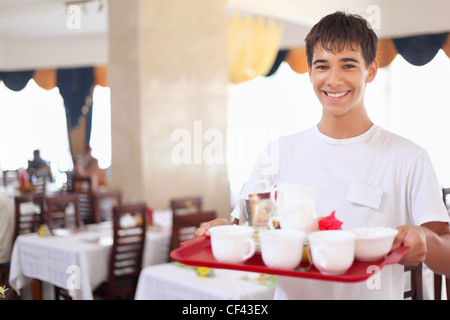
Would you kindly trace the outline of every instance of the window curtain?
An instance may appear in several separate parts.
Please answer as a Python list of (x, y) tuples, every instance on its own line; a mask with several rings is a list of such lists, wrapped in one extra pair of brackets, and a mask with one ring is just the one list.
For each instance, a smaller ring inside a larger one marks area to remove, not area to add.
[(272, 67), (268, 73), (267, 72), (266, 76), (270, 76), (274, 74), (277, 70), (282, 62), (285, 61), (286, 57), (287, 53), (288, 55), (289, 50), (280, 50), (278, 53), (274, 63)]
[(58, 69), (54, 68), (23, 71), (0, 72), (0, 81), (4, 82), (5, 86), (14, 91), (19, 91), (25, 88), (29, 80), (33, 79), (37, 85), (44, 89), (49, 90), (58, 87), (64, 102), (66, 113), (70, 150), (73, 158), (80, 154), (84, 154), (87, 146), (89, 143), (92, 125), (92, 92), (95, 85), (107, 86), (107, 66), (97, 66), (93, 67), (66, 69)]
[(437, 53), (443, 46), (448, 36), (448, 33), (441, 34), (422, 35), (404, 38), (392, 39), (399, 54), (402, 55), (405, 60), (412, 64), (417, 66), (421, 66), (427, 64), (434, 58)]
[(92, 96), (94, 85), (94, 71), (92, 67), (85, 68), (63, 69), (57, 69), (57, 85), (64, 102), (65, 107), (70, 148), (73, 159), (78, 155), (82, 155), (86, 152), (86, 148), (89, 144), (92, 121), (92, 104), (93, 106)]
[(32, 71), (20, 71), (4, 72), (0, 72), (0, 80), (2, 80), (7, 88), (14, 91), (21, 91), (26, 86), (28, 82), (33, 76), (35, 71), (31, 70)]
[(57, 83), (56, 82), (56, 69), (43, 69), (41, 70), (36, 70), (35, 74), (34, 74), (33, 78), (37, 85), (38, 85), (42, 88), (47, 89), (45, 90), (50, 90), (56, 87)]
[[(441, 33), (439, 34), (420, 35), (410, 37), (387, 39), (380, 39), (378, 46), (377, 57), (380, 67), (384, 67), (390, 64), (399, 53), (405, 60), (414, 65), (421, 66), (430, 62), (441, 48), (450, 58), (450, 33)], [(290, 48), (287, 53), (283, 52), (284, 60), (289, 64), (292, 69), (298, 73), (307, 73), (307, 61), (305, 47)], [(274, 74), (282, 61), (277, 60), (274, 64), (267, 76)], [(283, 51), (280, 49), (279, 54)]]
[(255, 18), (250, 15), (242, 16), (237, 12), (229, 19), (228, 26), (228, 45), (229, 73), (230, 81), (235, 84), (251, 80), (259, 76), (267, 75), (273, 67), (279, 52), (279, 44), (282, 36), (283, 26), (272, 19), (266, 19), (262, 17)]

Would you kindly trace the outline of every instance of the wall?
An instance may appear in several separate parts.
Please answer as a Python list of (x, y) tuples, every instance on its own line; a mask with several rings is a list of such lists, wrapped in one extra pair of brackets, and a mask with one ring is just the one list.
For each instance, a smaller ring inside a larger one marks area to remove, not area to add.
[[(226, 50), (226, 0), (187, 0), (183, 1), (151, 0), (134, 0), (130, 1), (112, 0), (109, 4), (109, 81), (111, 90), (112, 124), (112, 181), (123, 188), (127, 199), (145, 200), (150, 207), (163, 210), (169, 203), (170, 198), (193, 195), (203, 196), (205, 209), (216, 209), (220, 216), (228, 217), (230, 212), (229, 189), (225, 159), (225, 150), (219, 150), (223, 153), (222, 164), (210, 164), (203, 160), (205, 131), (211, 129), (222, 134), (225, 140), (228, 73)], [(189, 163), (177, 164), (172, 150), (182, 141), (172, 135), (178, 132), (186, 133), (191, 143), (188, 147), (192, 153)], [(224, 139), (222, 145), (227, 146)]]

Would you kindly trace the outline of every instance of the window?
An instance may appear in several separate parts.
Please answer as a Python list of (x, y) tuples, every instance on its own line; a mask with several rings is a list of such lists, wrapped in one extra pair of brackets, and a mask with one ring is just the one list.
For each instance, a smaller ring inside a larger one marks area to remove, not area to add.
[[(64, 104), (57, 88), (46, 90), (40, 87), (31, 79), (23, 90), (16, 92), (9, 89), (0, 81), (0, 141), (0, 168), (5, 169), (27, 168), (27, 161), (32, 159), (34, 149), (40, 149), (42, 158), (51, 163), (52, 172), (55, 176), (57, 184), (62, 184), (65, 178), (61, 172), (73, 169), (73, 164), (69, 144)], [(109, 88), (97, 86), (94, 91), (93, 128), (91, 135), (91, 146), (93, 150), (93, 155), (99, 159), (99, 163), (102, 168), (109, 167), (111, 161), (110, 114)]]

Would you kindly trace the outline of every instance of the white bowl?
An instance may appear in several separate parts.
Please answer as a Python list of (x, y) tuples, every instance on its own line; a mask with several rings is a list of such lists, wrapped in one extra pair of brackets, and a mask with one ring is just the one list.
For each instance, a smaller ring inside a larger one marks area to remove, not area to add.
[(351, 230), (356, 234), (355, 249), (355, 258), (360, 261), (376, 261), (381, 259), (390, 252), (394, 239), (398, 232), (398, 230), (396, 229), (384, 227), (364, 227), (362, 228), (358, 228)]

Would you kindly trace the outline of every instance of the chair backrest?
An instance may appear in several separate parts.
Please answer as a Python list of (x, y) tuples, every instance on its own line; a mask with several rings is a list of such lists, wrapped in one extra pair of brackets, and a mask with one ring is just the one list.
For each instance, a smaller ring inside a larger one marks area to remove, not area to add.
[[(146, 235), (146, 214), (147, 208), (145, 203), (134, 203), (132, 204), (124, 204), (113, 207), (113, 244), (110, 257), (108, 283), (110, 296), (113, 296), (115, 292), (127, 290), (135, 290), (142, 267), (143, 253)], [(127, 286), (122, 285), (127, 282)]]
[[(195, 213), (186, 214), (180, 215), (173, 215), (172, 228), (171, 240), (169, 253), (180, 246), (180, 243), (194, 237), (194, 232), (199, 226), (205, 222), (211, 221), (217, 217), (216, 212), (211, 210), (212, 211), (203, 211)], [(169, 262), (171, 259), (169, 255)]]
[[(434, 273), (434, 296), (435, 300), (441, 300), (442, 298), (442, 282), (444, 282), (444, 288), (446, 295), (447, 300), (450, 300), (450, 279), (442, 275), (441, 275)], [(443, 187), (442, 192), (443, 201), (448, 211), (450, 212), (450, 199), (447, 199), (448, 196), (450, 196), (450, 188), (444, 188)]]
[(16, 181), (19, 181), (19, 170), (17, 169), (15, 170), (3, 170), (3, 185), (6, 186)]
[(92, 190), (93, 190), (91, 178), (87, 176), (81, 176), (77, 174), (70, 175), (70, 186), (67, 190), (72, 193), (76, 193), (79, 195), (80, 211), (81, 219), (84, 224), (96, 223), (93, 207)]
[(34, 183), (34, 192), (37, 193), (41, 193), (45, 194), (46, 193), (47, 185), (47, 177), (43, 176), (36, 179)]
[(443, 187), (442, 192), (443, 201), (446, 206), (448, 211), (450, 212), (450, 199), (447, 199), (448, 196), (450, 196), (450, 188), (444, 188)]
[(180, 198), (172, 199), (170, 202), (171, 207), (173, 214), (173, 215), (186, 213), (199, 212), (202, 210), (202, 205), (203, 205), (201, 197), (183, 197), (185, 198)]
[(73, 192), (89, 194), (92, 190), (92, 182), (90, 177), (86, 176), (82, 176), (75, 174), (71, 176), (71, 186), (69, 190), (67, 191), (72, 192)]
[(81, 224), (80, 206), (79, 197), (77, 193), (57, 193), (48, 197), (47, 198), (47, 205), (46, 218), (45, 220), (50, 230), (57, 228), (66, 228), (81, 227), (82, 223)]
[(418, 265), (413, 267), (411, 266), (405, 267), (405, 272), (410, 272), (411, 281), (410, 288), (409, 290), (405, 290), (404, 295), (404, 299), (410, 298), (413, 300), (423, 300), (423, 287), (422, 276), (423, 264), (421, 263)]
[(40, 193), (32, 193), (28, 194), (20, 195), (14, 197), (15, 207), (15, 223), (13, 237), (13, 242), (19, 234), (33, 233), (38, 230), (40, 224), (44, 223), (46, 211), (45, 200), (44, 194)]
[(434, 299), (436, 300), (440, 300), (443, 298), (442, 293), (442, 282), (444, 282), (444, 290), (446, 297), (447, 300), (450, 300), (450, 279), (442, 275), (441, 275), (434, 273)]
[(96, 223), (103, 221), (112, 221), (112, 212), (114, 206), (120, 206), (122, 203), (122, 191), (119, 189), (108, 189), (104, 190), (92, 191), (92, 209), (94, 221)]

